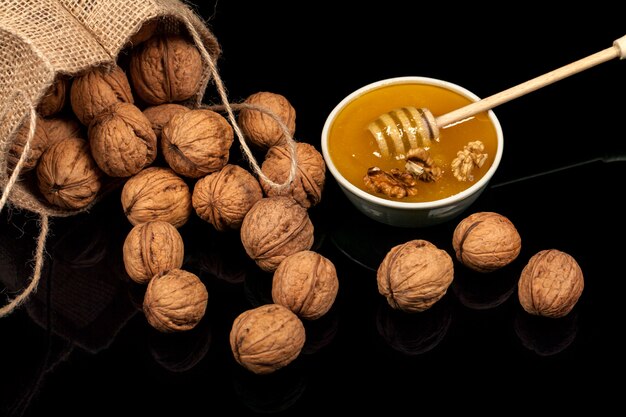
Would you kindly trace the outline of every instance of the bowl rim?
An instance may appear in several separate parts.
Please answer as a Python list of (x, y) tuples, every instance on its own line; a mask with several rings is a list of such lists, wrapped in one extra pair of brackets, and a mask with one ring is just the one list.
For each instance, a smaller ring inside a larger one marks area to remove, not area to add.
[(500, 122), (492, 110), (486, 111), (496, 131), (497, 141), (497, 147), (493, 162), (489, 169), (482, 178), (463, 191), (442, 199), (426, 202), (407, 202), (391, 200), (376, 196), (360, 189), (345, 178), (339, 171), (334, 164), (328, 150), (328, 139), (331, 126), (339, 112), (349, 103), (365, 93), (373, 90), (391, 85), (407, 83), (412, 84), (427, 84), (449, 89), (475, 101), (481, 98), (471, 91), (455, 83), (435, 78), (423, 76), (399, 76), (380, 80), (370, 83), (359, 88), (348, 95), (335, 106), (326, 118), (322, 131), (321, 138), (322, 153), (328, 168), (337, 182), (351, 193), (362, 199), (374, 204), (391, 208), (403, 210), (426, 209), (432, 209), (457, 203), (473, 195), (483, 189), (494, 175), (501, 161), (503, 152), (503, 132)]

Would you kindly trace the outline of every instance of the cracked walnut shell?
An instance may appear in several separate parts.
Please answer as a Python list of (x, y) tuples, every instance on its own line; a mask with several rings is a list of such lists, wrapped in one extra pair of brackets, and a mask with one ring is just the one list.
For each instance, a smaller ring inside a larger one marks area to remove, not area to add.
[(173, 116), (163, 128), (161, 134), (161, 147), (165, 160), (172, 169), (179, 174), (187, 177), (198, 178), (221, 169), (228, 161), (230, 148), (234, 139), (233, 129), (225, 118), (219, 114), (210, 110), (200, 109), (179, 113)]
[(530, 314), (554, 318), (564, 317), (573, 309), (582, 294), (584, 287), (584, 280), (582, 271), (579, 265), (573, 257), (567, 253), (554, 249), (540, 251), (532, 256), (522, 271), (518, 283), (518, 298), (524, 310)]
[(128, 179), (122, 188), (121, 200), (124, 213), (133, 226), (144, 222), (160, 220), (166, 221), (178, 228), (186, 223), (192, 211), (191, 194), (188, 186), (182, 178), (169, 168), (161, 167), (148, 167)]
[[(286, 139), (285, 133), (276, 120), (271, 115), (267, 114), (262, 111), (251, 108), (244, 108), (239, 112), (238, 121), (242, 131), (250, 143), (261, 149), (267, 150), (273, 146), (283, 144)], [(295, 130), (295, 123), (296, 115), (295, 110), (286, 97), (278, 93), (266, 92), (258, 92), (247, 97), (244, 103), (256, 107), (261, 107), (273, 113), (285, 126), (292, 137)]]
[(137, 173), (155, 160), (157, 152), (156, 136), (148, 120), (139, 108), (132, 104), (122, 102), (114, 104), (95, 117), (89, 127), (88, 134), (92, 154), (96, 162), (103, 172), (112, 177), (128, 177)]
[(288, 256), (294, 253), (311, 248), (314, 240), (314, 228), (307, 211), (292, 198), (282, 197), (265, 197), (255, 203), (245, 216), (241, 227), (240, 236), (245, 250), (249, 257), (263, 270), (267, 272), (274, 272), (280, 263)]
[(205, 314), (209, 295), (205, 286), (196, 274), (180, 269), (173, 269), (154, 277), (149, 281), (144, 298), (143, 311), (150, 325), (156, 329), (165, 333), (185, 331), (192, 329), (198, 324)]
[(219, 171), (209, 174), (198, 180), (194, 186), (192, 196), (192, 204), (198, 216), (212, 225), (219, 231), (224, 231), (230, 229), (239, 230), (245, 216), (255, 203), (263, 197), (262, 189), (257, 179), (249, 172), (240, 166), (232, 164), (228, 164)]
[[(321, 199), (325, 181), (325, 163), (321, 154), (313, 145), (302, 142), (296, 142), (296, 150), (297, 172), (293, 181), (285, 190), (277, 191), (268, 183), (261, 179), (261, 185), (267, 196), (288, 195), (292, 197), (305, 208), (309, 208), (318, 204)], [(271, 147), (266, 155), (261, 170), (271, 180), (280, 184), (284, 183), (289, 177), (291, 166), (291, 156), (288, 144)]]
[(408, 312), (419, 312), (427, 310), (444, 296), (453, 280), (454, 273), (452, 260), (447, 252), (424, 240), (416, 239), (393, 247), (384, 258), (377, 271), (378, 292), (385, 297), (392, 308)]
[(274, 273), (272, 281), (272, 298), (274, 303), (282, 305), (288, 308), (300, 317), (309, 320), (315, 320), (321, 317), (329, 311), (335, 300), (338, 292), (339, 282), (334, 264), (327, 258), (313, 251), (308, 250), (295, 253), (285, 258), (280, 264)]
[(176, 228), (168, 222), (160, 221), (153, 221), (135, 225), (126, 237), (123, 246), (123, 260), (126, 271), (131, 279), (140, 284), (147, 284), (153, 276), (183, 266), (184, 246), (182, 237)]
[(190, 99), (199, 92), (203, 73), (203, 67), (200, 53), (194, 44), (180, 35), (165, 34), (151, 37), (131, 51), (130, 62), (130, 78), (136, 93), (141, 99), (150, 105), (156, 105), (171, 102), (180, 102)]
[(37, 177), (39, 189), (47, 201), (59, 207), (74, 210), (84, 208), (94, 201), (101, 187), (101, 180), (102, 174), (91, 156), (89, 145), (85, 140), (78, 138), (66, 138), (53, 145), (43, 153), (37, 166)]
[(111, 68), (101, 67), (94, 67), (84, 74), (73, 78), (70, 90), (70, 102), (73, 112), (83, 125), (88, 126), (95, 117), (103, 111), (117, 102), (134, 103), (134, 98), (132, 94), (128, 79), (124, 71), (116, 65)]
[(453, 246), (457, 260), (469, 268), (479, 272), (490, 272), (508, 265), (517, 258), (521, 250), (521, 237), (513, 224), (506, 216), (493, 212), (478, 212), (470, 215), (460, 221), (453, 233)]
[(229, 336), (231, 350), (236, 361), (245, 368), (256, 374), (269, 374), (288, 365), (299, 356), (305, 341), (305, 328), (298, 316), (286, 307), (276, 304), (267, 304), (243, 312), (235, 318)]

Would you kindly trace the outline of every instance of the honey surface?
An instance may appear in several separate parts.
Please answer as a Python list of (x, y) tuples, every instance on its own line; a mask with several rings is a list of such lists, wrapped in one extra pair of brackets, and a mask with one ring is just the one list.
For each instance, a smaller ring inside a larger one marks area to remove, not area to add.
[[(436, 117), (469, 104), (471, 101), (459, 94), (440, 87), (422, 84), (395, 84), (371, 91), (350, 102), (337, 116), (329, 130), (328, 147), (329, 154), (338, 170), (353, 184), (365, 191), (383, 198), (395, 200), (380, 193), (373, 193), (365, 187), (364, 178), (369, 168), (375, 166), (387, 171), (393, 168), (404, 169), (405, 159), (381, 158), (375, 139), (367, 128), (368, 124), (383, 114), (399, 107), (410, 106), (429, 109)], [(438, 200), (459, 193), (472, 185), (484, 175), (492, 164), (496, 153), (497, 141), (497, 133), (487, 113), (481, 113), (465, 121), (440, 129), (439, 141), (432, 144), (429, 150), (436, 162), (444, 171), (442, 178), (432, 183), (421, 182), (417, 195), (403, 198), (402, 201), (421, 202)], [(457, 153), (470, 141), (482, 140), (488, 157), (483, 166), (473, 170), (474, 181), (458, 181), (452, 174), (450, 166)]]

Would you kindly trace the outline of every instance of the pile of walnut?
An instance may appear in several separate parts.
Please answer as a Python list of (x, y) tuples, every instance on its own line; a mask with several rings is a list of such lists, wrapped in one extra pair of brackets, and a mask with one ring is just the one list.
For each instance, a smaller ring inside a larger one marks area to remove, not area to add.
[[(427, 149), (418, 147), (407, 151), (404, 169), (393, 168), (388, 172), (378, 167), (370, 167), (363, 179), (366, 187), (374, 193), (380, 193), (393, 198), (402, 198), (417, 195), (419, 190), (419, 182), (437, 182), (443, 175), (443, 170), (431, 156)], [(460, 150), (450, 164), (450, 168), (453, 175), (460, 182), (474, 181), (473, 170), (483, 166), (488, 156), (484, 151), (484, 145), (480, 140), (470, 142)]]
[[(393, 247), (384, 258), (377, 272), (378, 291), (385, 297), (392, 308), (407, 312), (421, 312), (431, 307), (444, 296), (453, 280), (454, 270), (452, 259), (448, 253), (427, 241), (417, 239)], [(584, 287), (584, 280), (581, 268), (571, 255), (556, 249), (541, 250), (531, 257), (521, 273), (518, 282), (518, 298), (523, 309), (530, 314), (547, 317), (558, 318), (566, 316), (578, 302)], [(459, 221), (453, 233), (452, 244), (457, 260), (464, 266), (481, 273), (493, 272), (510, 264), (519, 256), (521, 249), (521, 237), (513, 224), (506, 216), (493, 212), (476, 212)]]
[[(55, 206), (73, 210), (87, 207), (101, 194), (104, 184), (116, 178), (122, 181), (121, 204), (128, 221), (133, 225), (123, 244), (123, 262), (129, 277), (135, 282), (146, 287), (143, 308), (148, 323), (161, 332), (185, 331), (196, 327), (205, 314), (209, 296), (206, 286), (196, 275), (183, 269), (184, 244), (179, 230), (194, 213), (219, 231), (239, 233), (246, 252), (262, 270), (273, 274), (273, 304), (243, 313), (233, 324), (231, 343), (235, 359), (253, 372), (266, 373), (282, 367), (298, 356), (305, 338), (302, 320), (315, 320), (330, 310), (338, 291), (338, 279), (333, 263), (311, 249), (314, 237), (308, 210), (320, 202), (325, 181), (326, 168), (322, 155), (310, 144), (294, 141), (296, 112), (290, 102), (282, 94), (261, 92), (250, 95), (240, 107), (237, 120), (246, 140), (254, 150), (265, 154), (261, 170), (268, 179), (280, 185), (288, 180), (292, 166), (291, 149), (295, 152), (297, 169), (294, 181), (281, 191), (243, 167), (229, 162), (231, 146), (234, 142), (234, 129), (224, 116), (208, 108), (193, 108), (189, 104), (201, 87), (202, 63), (200, 53), (192, 42), (184, 36), (154, 32), (133, 40), (118, 64), (111, 68), (95, 68), (74, 77), (59, 76), (39, 106), (35, 136), (21, 172), (35, 180), (43, 198)], [(23, 126), (8, 156), (10, 169), (14, 169), (22, 153), (28, 134), (28, 126)]]

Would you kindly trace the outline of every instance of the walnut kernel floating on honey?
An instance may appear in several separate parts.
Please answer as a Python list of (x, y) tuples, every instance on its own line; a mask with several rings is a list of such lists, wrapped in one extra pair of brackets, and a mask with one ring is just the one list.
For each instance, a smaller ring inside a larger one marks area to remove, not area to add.
[(231, 350), (236, 361), (243, 367), (256, 374), (270, 374), (286, 366), (295, 360), (299, 355), (305, 342), (305, 328), (298, 316), (286, 307), (276, 304), (267, 304), (243, 312), (234, 320), (229, 337)]
[(381, 193), (389, 197), (401, 199), (407, 196), (413, 196), (418, 194), (418, 180), (414, 175), (409, 172), (393, 168), (390, 172), (386, 172), (377, 167), (371, 167), (363, 179), (367, 189), (375, 193)]
[(478, 212), (470, 215), (460, 221), (453, 233), (453, 246), (457, 259), (466, 266), (478, 272), (490, 272), (508, 265), (517, 258), (521, 250), (521, 237), (513, 224), (506, 216), (493, 212)]
[(428, 151), (424, 148), (416, 148), (409, 150), (406, 156), (405, 170), (417, 177), (418, 179), (425, 182), (434, 182), (440, 179), (443, 174), (442, 169), (435, 162)]
[(474, 169), (481, 168), (488, 157), (488, 154), (484, 153), (484, 144), (480, 141), (473, 141), (464, 146), (462, 150), (458, 152), (456, 158), (451, 162), (451, 167), (454, 177), (459, 181), (474, 181), (473, 171)]
[(384, 258), (377, 271), (377, 280), (379, 293), (385, 297), (392, 308), (407, 312), (419, 312), (427, 310), (444, 296), (453, 280), (454, 274), (453, 261), (446, 251), (438, 248), (433, 244), (425, 240), (417, 239), (393, 247)]
[(552, 249), (541, 251), (532, 256), (522, 271), (518, 283), (518, 298), (524, 310), (530, 314), (553, 318), (563, 317), (570, 313), (577, 303), (584, 289), (584, 278), (580, 266), (572, 256), (560, 250)]

